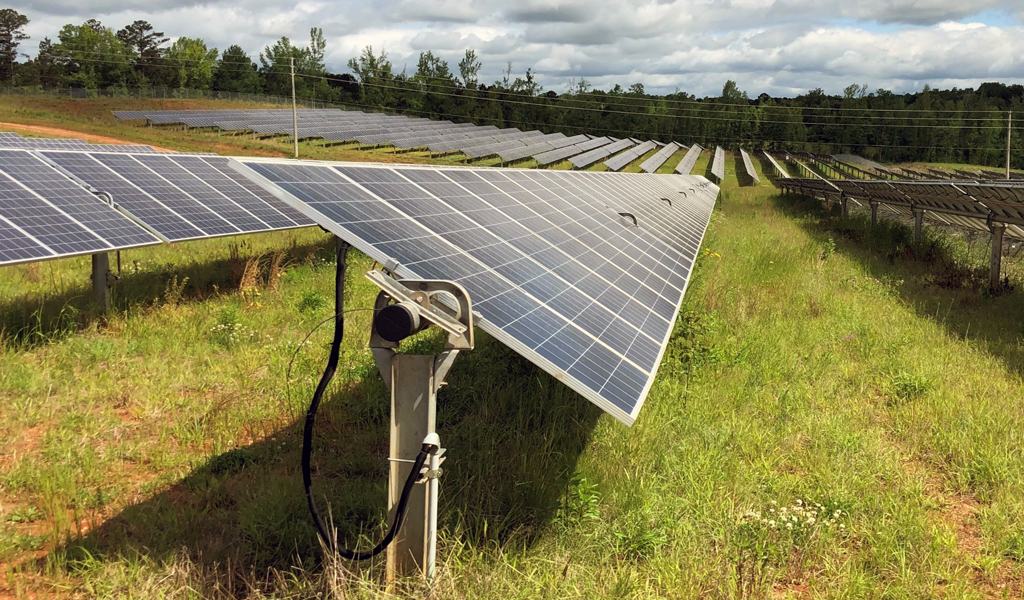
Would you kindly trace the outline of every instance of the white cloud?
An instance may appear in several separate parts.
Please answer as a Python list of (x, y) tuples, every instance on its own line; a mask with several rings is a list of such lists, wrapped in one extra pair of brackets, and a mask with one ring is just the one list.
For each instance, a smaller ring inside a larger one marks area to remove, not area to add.
[[(28, 52), (44, 35), (54, 39), (61, 25), (96, 18), (116, 29), (136, 19), (146, 19), (169, 36), (203, 37), (210, 46), (240, 45), (254, 55), (283, 34), (303, 44), (311, 27), (322, 27), (328, 42), (328, 66), (337, 72), (366, 45), (387, 51), (396, 69), (414, 69), (418, 52), (429, 50), (449, 61), (453, 70), (466, 47), (476, 49), (484, 64), (482, 81), (495, 81), (510, 60), (516, 75), (530, 67), (544, 88), (561, 92), (569, 78), (585, 77), (601, 88), (642, 82), (650, 92), (667, 92), (677, 88), (699, 95), (718, 94), (726, 79), (734, 79), (751, 94), (792, 95), (818, 86), (835, 93), (854, 81), (898, 91), (913, 91), (926, 82), (934, 87), (975, 86), (984, 81), (1024, 82), (1024, 33), (1018, 0), (525, 0), (513, 3), (503, 0), (307, 0), (297, 3), (280, 0), (185, 0), (94, 0), (86, 6), (74, 0), (14, 0), (13, 8), (30, 16)], [(993, 15), (1004, 15), (997, 24), (981, 22)]]

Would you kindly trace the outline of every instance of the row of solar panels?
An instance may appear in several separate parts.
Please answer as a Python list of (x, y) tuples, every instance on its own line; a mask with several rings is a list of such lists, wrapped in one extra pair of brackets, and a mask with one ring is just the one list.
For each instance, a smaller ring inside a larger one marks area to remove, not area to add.
[(790, 178), (778, 182), (782, 190), (797, 192), (831, 201), (846, 199), (860, 205), (876, 203), (885, 211), (908, 217), (916, 210), (924, 212), (924, 218), (932, 222), (988, 232), (992, 223), (1006, 224), (1006, 236), (1024, 240), (1024, 185), (970, 181), (952, 182), (887, 181), (803, 179)]
[(632, 423), (650, 387), (674, 323), (719, 189), (701, 177), (606, 173), (353, 164), (166, 154), (62, 150), (0, 150), (0, 265), (139, 247), (159, 243), (321, 224), (403, 277), (456, 280), (469, 290), (484, 329), (622, 421)]
[[(644, 144), (638, 139), (621, 140), (583, 135), (568, 137), (561, 133), (545, 134), (539, 131), (521, 131), (516, 128), (499, 129), (493, 126), (480, 126), (401, 116), (332, 109), (304, 109), (298, 113), (297, 135), (301, 139), (322, 139), (325, 143), (354, 141), (365, 146), (391, 146), (410, 149), (421, 148), (440, 154), (458, 151), (473, 159), (496, 156), (506, 163), (534, 157), (542, 166), (588, 153), (575, 162), (573, 166), (588, 165), (629, 147)], [(114, 113), (118, 119), (136, 119), (158, 124), (181, 123), (188, 127), (216, 127), (224, 131), (251, 131), (255, 135), (294, 135), (291, 110), (273, 110), (155, 111), (119, 111)], [(618, 145), (602, 150), (597, 150), (602, 146), (613, 143)], [(627, 163), (613, 170), (621, 170)], [(652, 173), (655, 169), (643, 169)]]
[(84, 140), (78, 139), (44, 138), (25, 138), (14, 132), (0, 132), (0, 149), (7, 148), (32, 149), (93, 149), (102, 148), (109, 151), (128, 151), (144, 153), (155, 153), (158, 151), (151, 146), (141, 145), (132, 145), (92, 144)]

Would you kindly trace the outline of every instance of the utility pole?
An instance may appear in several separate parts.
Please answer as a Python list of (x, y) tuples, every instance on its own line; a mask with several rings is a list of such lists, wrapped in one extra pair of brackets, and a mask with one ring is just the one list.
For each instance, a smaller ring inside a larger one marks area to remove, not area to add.
[(293, 115), (293, 137), (295, 158), (299, 158), (298, 134), (297, 121), (297, 108), (295, 88), (295, 72), (294, 57), (290, 58), (291, 70), (291, 83), (292, 93)]
[(1006, 162), (1006, 178), (1008, 181), (1011, 177), (1011, 144), (1012, 122), (1012, 111), (1008, 113), (1007, 143)]

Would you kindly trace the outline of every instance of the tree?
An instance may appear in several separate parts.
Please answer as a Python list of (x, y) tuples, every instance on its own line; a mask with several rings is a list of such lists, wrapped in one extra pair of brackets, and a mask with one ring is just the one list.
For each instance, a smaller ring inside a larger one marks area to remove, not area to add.
[(66, 86), (92, 89), (113, 86), (126, 86), (134, 74), (132, 67), (132, 51), (108, 28), (102, 26), (98, 21), (91, 20), (79, 26), (66, 24), (58, 34), (59, 43), (52, 46), (50, 52), (64, 72), (61, 83)]
[(642, 83), (637, 82), (631, 85), (629, 89), (628, 93), (632, 95), (641, 96), (645, 95), (645, 89)]
[(256, 65), (239, 45), (232, 45), (223, 52), (215, 67), (211, 84), (211, 89), (239, 93), (257, 93), (261, 91), (262, 85)]
[(744, 91), (739, 90), (737, 83), (732, 80), (728, 80), (724, 86), (723, 89), (721, 98), (726, 101), (733, 102), (740, 102), (749, 100), (747, 93)]
[(18, 49), (21, 42), (30, 38), (24, 33), (23, 28), (30, 22), (27, 17), (10, 8), (0, 9), (0, 80), (7, 80), (13, 83), (14, 65), (19, 54)]
[(151, 24), (143, 20), (137, 20), (117, 32), (117, 38), (123, 42), (126, 46), (136, 53), (135, 69), (139, 78), (139, 83), (156, 82), (163, 83), (171, 79), (174, 74), (162, 61), (164, 50), (160, 47), (170, 40), (161, 32), (156, 32)]
[(463, 83), (467, 89), (473, 89), (477, 87), (479, 83), (479, 73), (482, 67), (482, 63), (479, 60), (474, 50), (466, 48), (464, 57), (458, 64), (460, 74)]
[(392, 87), (394, 77), (392, 63), (388, 60), (387, 53), (383, 51), (378, 55), (374, 54), (372, 46), (368, 45), (364, 48), (359, 57), (348, 60), (348, 66), (359, 79), (361, 87), (361, 95), (364, 103), (374, 107), (392, 107), (395, 96)]
[(214, 63), (217, 59), (218, 52), (216, 48), (208, 49), (204, 41), (198, 38), (179, 37), (166, 52), (167, 65), (172, 68), (175, 76), (174, 84), (180, 89), (197, 89), (202, 90), (209, 89), (212, 81)]

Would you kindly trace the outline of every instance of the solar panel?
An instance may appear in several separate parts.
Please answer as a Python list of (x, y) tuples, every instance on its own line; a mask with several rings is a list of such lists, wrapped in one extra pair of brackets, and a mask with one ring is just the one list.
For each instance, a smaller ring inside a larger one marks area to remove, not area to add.
[(158, 244), (160, 240), (101, 200), (78, 185), (31, 153), (19, 150), (0, 150), (0, 266), (22, 262), (112, 251)]
[(644, 155), (658, 146), (658, 142), (654, 141), (645, 141), (605, 161), (604, 165), (611, 171), (619, 171), (638, 158)]
[(698, 159), (703, 150), (698, 144), (694, 144), (687, 152), (675, 169), (676, 173), (686, 175), (690, 174)]
[(680, 147), (674, 142), (670, 142), (664, 146), (661, 150), (640, 165), (641, 170), (650, 173), (655, 173)]
[(725, 155), (724, 150), (720, 147), (716, 147), (711, 170), (712, 174), (717, 178), (720, 183), (724, 178), (725, 160)]
[[(480, 327), (627, 424), (633, 423), (650, 387), (675, 320), (713, 204), (710, 189), (685, 196), (695, 186), (708, 184), (703, 178), (518, 170), (315, 163), (238, 158), (264, 186), (279, 188), (279, 196), (379, 262), (397, 265), (392, 271), (401, 277), (456, 280), (470, 292)], [(646, 204), (665, 207), (666, 229), (685, 232), (685, 253), (647, 228), (648, 218), (638, 217), (638, 226), (627, 225), (610, 206), (628, 202), (641, 215)], [(660, 197), (672, 197), (672, 207)]]
[(748, 176), (755, 182), (759, 182), (760, 181), (756, 171), (748, 153), (744, 150), (740, 148), (741, 157), (746, 171)]
[(585, 168), (615, 153), (635, 145), (631, 139), (622, 139), (599, 147), (569, 159), (575, 168)]
[(227, 167), (228, 159), (220, 157), (190, 156), (171, 154), (120, 154), (96, 152), (42, 151), (41, 155), (84, 183), (111, 196), (116, 206), (127, 212), (168, 241), (178, 241), (300, 227), (312, 225), (310, 220)]
[(782, 178), (787, 179), (791, 177), (780, 164), (776, 160), (772, 155), (767, 152), (764, 152), (764, 156), (768, 159), (775, 169), (777, 174)]

